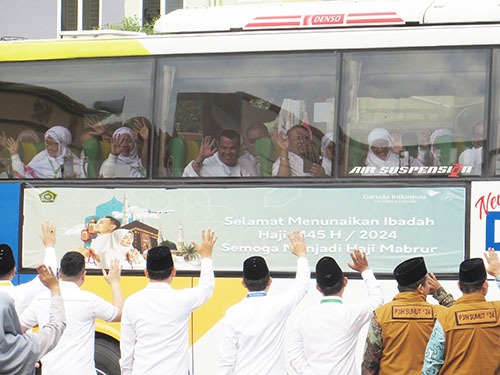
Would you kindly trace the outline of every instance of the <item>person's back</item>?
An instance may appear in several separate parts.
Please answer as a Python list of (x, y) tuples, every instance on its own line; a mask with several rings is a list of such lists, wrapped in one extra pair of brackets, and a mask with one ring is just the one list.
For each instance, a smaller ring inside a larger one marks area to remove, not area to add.
[(394, 269), (394, 276), (398, 283), (399, 292), (392, 301), (376, 309), (368, 330), (362, 366), (362, 375), (413, 375), (420, 374), (422, 367), (425, 349), (435, 321), (437, 313), (446, 308), (428, 303), (425, 297), (432, 291), (424, 260), (422, 257), (407, 259)]
[(307, 292), (310, 278), (310, 272), (307, 260), (304, 236), (294, 232), (294, 237), (290, 237), (292, 251), (297, 257), (297, 270), (296, 281), (292, 288), (282, 295), (268, 295), (267, 291), (271, 283), (268, 269), (264, 259), (260, 257), (250, 257), (244, 262), (243, 273), (243, 282), (249, 293), (245, 299), (228, 309), (224, 318), (223, 336), (220, 345), (219, 365), (217, 371), (217, 375), (230, 374), (286, 374), (286, 364), (284, 352), (284, 336), (287, 319), (293, 308), (297, 305)]
[(373, 314), (373, 310), (383, 303), (383, 295), (382, 290), (372, 271), (369, 269), (365, 254), (357, 250), (351, 256), (354, 262), (348, 266), (361, 273), (368, 290), (368, 297), (356, 304), (344, 304), (342, 297), (348, 281), (341, 269), (332, 257), (324, 257), (317, 262), (316, 269), (317, 289), (324, 295), (317, 304), (303, 311), (299, 316), (296, 328), (291, 332), (288, 347), (288, 356), (291, 367), (299, 374), (313, 374), (317, 375), (340, 374), (345, 375), (358, 374), (359, 370), (356, 365), (355, 351), (359, 333), (362, 327), (369, 321)]
[(430, 336), (433, 328), (437, 312), (445, 310), (445, 306), (433, 305), (427, 302), (425, 295), (414, 292), (404, 292), (398, 294), (393, 301), (375, 310), (375, 314), (379, 322), (382, 330), (383, 353), (380, 362), (380, 374), (394, 375), (397, 374), (415, 374), (420, 373), (424, 355), (425, 347)]
[(188, 322), (192, 311), (199, 307), (211, 297), (215, 284), (211, 255), (216, 239), (214, 234), (209, 230), (206, 237), (202, 231), (202, 246), (194, 245), (202, 258), (200, 279), (196, 287), (179, 290), (175, 290), (169, 285), (175, 275), (175, 270), (170, 250), (166, 247), (158, 247), (148, 250), (145, 273), (149, 280), (148, 285), (142, 290), (130, 296), (125, 303), (121, 327), (122, 333), (120, 345), (122, 354), (121, 363), (122, 375), (165, 374), (185, 375), (190, 373), (190, 363), (188, 343)]
[(459, 271), (459, 288), (463, 292), (463, 296), (457, 300), (455, 305), (438, 314), (436, 323), (425, 352), (425, 360), (422, 370), (422, 374), (485, 375), (495, 375), (500, 374), (500, 301), (486, 301), (488, 286), (485, 267), (482, 258), (473, 258), (462, 261)]
[[(62, 257), (60, 273), (61, 277), (60, 288), (66, 311), (67, 323), (66, 329), (55, 349), (42, 358), (44, 373), (52, 375), (95, 375), (94, 353), (95, 319), (98, 318), (107, 321), (119, 321), (121, 310), (121, 304), (115, 301), (116, 291), (112, 288), (114, 296), (114, 305), (90, 292), (81, 290), (80, 287), (83, 283), (85, 274), (84, 268), (86, 259), (78, 252), (68, 252)], [(24, 312), (21, 317), (21, 324), (25, 327), (30, 328), (36, 325), (42, 326), (49, 320), (50, 294), (44, 291), (35, 300)], [(119, 269), (117, 261), (110, 270), (113, 280), (119, 279)]]

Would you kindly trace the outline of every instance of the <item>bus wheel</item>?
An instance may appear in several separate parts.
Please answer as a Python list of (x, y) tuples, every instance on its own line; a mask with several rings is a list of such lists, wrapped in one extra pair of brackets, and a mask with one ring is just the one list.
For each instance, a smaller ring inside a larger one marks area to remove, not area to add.
[(95, 342), (95, 362), (96, 370), (98, 375), (120, 375), (120, 367), (119, 363), (120, 355), (119, 343), (115, 340), (110, 338), (96, 337)]

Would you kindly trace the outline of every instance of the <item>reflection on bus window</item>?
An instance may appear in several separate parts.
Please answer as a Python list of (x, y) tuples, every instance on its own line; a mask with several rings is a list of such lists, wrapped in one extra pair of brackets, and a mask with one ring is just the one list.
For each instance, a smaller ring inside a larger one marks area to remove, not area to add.
[[(473, 126), (484, 119), (485, 87), (487, 63), (487, 50), (464, 50), (434, 51), (347, 53), (344, 58), (343, 95), (341, 114), (340, 175), (349, 177), (358, 176), (390, 176), (449, 177), (469, 176), (481, 174), (483, 160), (475, 158), (483, 152), (477, 147), (481, 142), (474, 142)], [(475, 151), (465, 153), (463, 160), (458, 159), (467, 148)], [(379, 140), (374, 140), (373, 132), (378, 133)]]
[(128, 146), (122, 145), (123, 151), (116, 155), (116, 171), (110, 174), (105, 165), (103, 177), (145, 178), (147, 174), (149, 147), (149, 132), (152, 126), (147, 119), (147, 133), (144, 126), (128, 122), (132, 118), (152, 118), (152, 108), (153, 58), (139, 58), (135, 59), (108, 59), (44, 61), (2, 64), (2, 71), (10, 82), (0, 81), (0, 98), (3, 104), (0, 108), (0, 178), (45, 179), (98, 178), (104, 161), (110, 159), (112, 134), (120, 127), (133, 129), (133, 138), (137, 139), (137, 159), (132, 146), (130, 155), (126, 155)]
[[(308, 149), (298, 155), (306, 161), (299, 174), (289, 171), (291, 176), (331, 175), (333, 153), (322, 155), (321, 144), (323, 136), (327, 133), (333, 134), (334, 94), (337, 53), (324, 53), (282, 54), (194, 57), (164, 59), (161, 69), (158, 90), (163, 97), (159, 99), (161, 118), (156, 121), (161, 125), (160, 131), (161, 137), (160, 146), (167, 155), (158, 158), (159, 163), (155, 173), (160, 177), (232, 176), (253, 177), (278, 176), (273, 171), (273, 164), (280, 160), (283, 145), (277, 135), (284, 134), (297, 125), (305, 127), (311, 141)], [(220, 161), (221, 133), (228, 130), (236, 131), (239, 135), (239, 145), (230, 145), (238, 148), (229, 165)], [(212, 157), (216, 158), (220, 168), (218, 172), (208, 172), (207, 164), (213, 161)], [(327, 165), (328, 173), (322, 165), (323, 159)]]

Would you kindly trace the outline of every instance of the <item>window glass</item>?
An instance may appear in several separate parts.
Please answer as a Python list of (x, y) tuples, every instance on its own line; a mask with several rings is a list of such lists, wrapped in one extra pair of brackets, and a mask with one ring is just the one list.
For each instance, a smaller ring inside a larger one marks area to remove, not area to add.
[(83, 30), (93, 30), (99, 26), (99, 0), (84, 0), (83, 5)]
[(500, 101), (500, 50), (494, 50), (493, 57), (493, 76), (492, 83), (493, 81), (492, 97), (492, 117), (491, 121), (492, 129), (491, 136), (488, 143), (489, 149), (489, 169), (492, 175), (500, 176)]
[(151, 134), (153, 59), (148, 58), (127, 59), (104, 59), (13, 63), (2, 64), (0, 71), (0, 134), (2, 138), (0, 173), (9, 178), (49, 178), (146, 177), (149, 136)]
[[(158, 122), (162, 127), (160, 159), (158, 165), (158, 173), (160, 177), (265, 176), (328, 176), (332, 173), (333, 141), (334, 93), (337, 55), (330, 53), (309, 53), (305, 54), (288, 54), (187, 57), (161, 60), (158, 70)], [(325, 140), (322, 154), (322, 139), (326, 135), (329, 142)]]
[(77, 30), (77, 26), (78, 22), (77, 23), (78, 11), (78, 0), (62, 0), (61, 5), (61, 31), (70, 31)]
[(460, 177), (482, 174), (482, 152), (485, 91), (488, 51), (482, 50), (451, 50), (433, 51), (413, 51), (350, 53), (344, 55), (341, 124), (341, 175), (350, 177), (359, 176), (413, 176)]

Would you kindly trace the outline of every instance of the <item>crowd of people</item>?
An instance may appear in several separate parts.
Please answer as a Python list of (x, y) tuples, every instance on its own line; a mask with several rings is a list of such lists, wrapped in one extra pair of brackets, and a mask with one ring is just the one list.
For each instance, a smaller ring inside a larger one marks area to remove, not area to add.
[[(286, 340), (285, 332), (290, 314), (309, 291), (310, 271), (304, 234), (295, 230), (288, 235), (290, 252), (297, 257), (295, 282), (286, 292), (279, 294), (271, 292), (272, 278), (265, 258), (252, 255), (242, 263), (242, 285), (247, 291), (246, 298), (227, 309), (222, 325), (217, 374), (287, 374), (288, 365), (298, 374), (425, 374), (500, 374), (500, 301), (487, 301), (488, 283), (487, 274), (492, 275), (500, 289), (500, 260), (495, 249), (485, 251), (486, 266), (481, 258), (465, 259), (458, 268), (458, 284), (463, 296), (457, 299), (445, 291), (433, 273), (429, 272), (423, 257), (410, 258), (399, 264), (393, 272), (399, 292), (391, 301), (385, 303), (381, 285), (370, 268), (366, 254), (358, 250), (352, 252), (348, 268), (360, 273), (369, 295), (357, 303), (347, 304), (343, 298), (349, 281), (337, 261), (327, 255), (315, 264), (316, 288), (321, 295), (317, 303), (301, 311)], [(188, 323), (191, 313), (210, 299), (215, 287), (212, 253), (218, 238), (212, 230), (202, 230), (200, 243), (192, 242), (202, 260), (198, 286), (177, 291), (170, 286), (176, 272), (170, 249), (165, 246), (154, 247), (147, 252), (145, 276), (148, 280), (147, 286), (124, 300), (120, 287), (120, 261), (112, 259), (108, 271), (103, 269), (102, 273), (111, 290), (112, 301), (108, 302), (95, 294), (79, 289), (85, 281), (85, 257), (78, 251), (65, 252), (58, 266), (59, 280), (55, 275), (55, 227), (44, 222), (41, 236), (45, 249), (44, 263), (37, 268), (39, 276), (28, 283), (15, 286), (11, 283), (16, 270), (12, 249), (6, 244), (0, 245), (0, 315), (3, 325), (0, 347), (0, 373), (25, 375), (40, 372), (50, 374), (95, 374), (94, 355), (94, 331), (96, 317), (108, 321), (121, 321), (121, 371), (122, 375), (145, 374), (192, 374), (188, 343)], [(355, 348), (361, 330), (368, 322), (369, 326), (361, 368), (358, 368)], [(432, 295), (439, 304), (427, 302), (427, 295)], [(38, 325), (41, 329), (35, 334), (29, 329)]]
[(367, 138), (368, 150), (365, 165), (374, 169), (369, 169), (364, 175), (398, 175), (398, 167), (413, 167), (418, 166), (431, 167), (450, 166), (457, 162), (464, 166), (472, 167), (470, 175), (481, 175), (483, 162), (483, 144), (485, 140), (483, 132), (483, 122), (479, 121), (473, 127), (471, 142), (471, 147), (463, 150), (457, 155), (453, 156), (452, 151), (457, 149), (452, 131), (446, 128), (428, 129), (419, 130), (413, 145), (405, 148), (401, 135), (396, 132), (390, 132), (383, 128), (376, 128), (371, 130)]
[[(333, 132), (324, 133), (309, 124), (300, 124), (293, 126), (284, 133), (273, 132), (265, 123), (249, 123), (242, 133), (233, 129), (223, 129), (215, 136), (204, 136), (199, 142), (198, 153), (193, 160), (186, 160), (182, 177), (242, 177), (273, 176), (284, 177), (311, 176), (318, 177), (331, 176), (335, 165), (335, 141)], [(484, 125), (480, 120), (472, 128), (470, 147), (466, 148), (464, 140), (459, 148), (452, 133), (448, 128), (423, 129), (415, 133), (403, 134), (378, 127), (370, 131), (366, 140), (366, 149), (363, 153), (364, 166), (369, 167), (361, 174), (367, 176), (398, 175), (398, 167), (433, 166), (448, 166), (457, 163), (471, 168), (470, 175), (481, 175), (483, 166)], [(97, 162), (97, 178), (146, 178), (149, 161), (150, 133), (154, 127), (147, 118), (139, 116), (113, 126), (103, 126), (100, 121), (89, 119), (83, 133), (79, 137), (82, 143), (91, 140), (104, 141), (109, 144), (109, 153)], [(73, 146), (71, 133), (65, 126), (53, 126), (46, 131), (43, 137), (44, 148), (24, 165), (19, 152), (19, 144), (26, 142), (38, 142), (38, 133), (26, 129), (16, 138), (0, 136), (0, 145), (9, 151), (13, 178), (89, 178), (89, 163), (84, 152), (76, 154)], [(159, 160), (165, 161), (178, 155), (169, 155), (168, 140), (173, 137), (165, 133), (164, 147), (159, 148), (167, 155)], [(0, 170), (1, 176), (8, 177), (7, 173)]]

